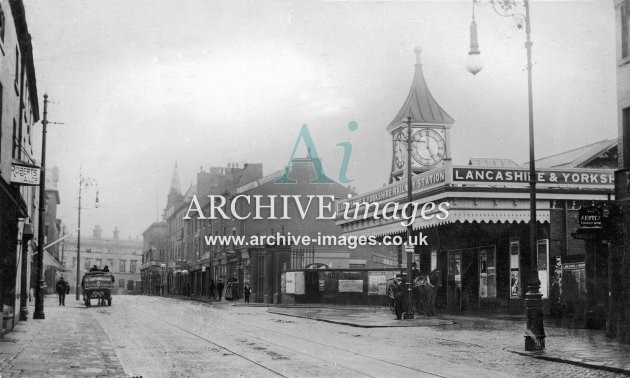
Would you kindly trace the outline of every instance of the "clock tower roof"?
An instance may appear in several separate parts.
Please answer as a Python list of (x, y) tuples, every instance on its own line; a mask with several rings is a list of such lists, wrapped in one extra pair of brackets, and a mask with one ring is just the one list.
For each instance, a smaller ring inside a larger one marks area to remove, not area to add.
[(407, 97), (402, 107), (395, 118), (392, 121), (386, 129), (390, 132), (406, 122), (408, 116), (412, 116), (412, 122), (418, 124), (449, 125), (453, 124), (454, 120), (436, 101), (429, 90), (423, 74), (421, 61), (420, 57), (421, 49), (418, 47), (415, 48), (416, 57), (415, 72), (411, 88)]

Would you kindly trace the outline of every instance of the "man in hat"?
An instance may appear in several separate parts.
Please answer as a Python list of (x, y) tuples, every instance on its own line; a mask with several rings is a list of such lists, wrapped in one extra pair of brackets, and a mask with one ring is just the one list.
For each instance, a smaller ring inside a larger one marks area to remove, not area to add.
[(61, 306), (65, 306), (65, 296), (69, 288), (69, 287), (68, 283), (64, 280), (63, 276), (61, 276), (56, 285), (56, 290), (58, 294), (59, 300), (59, 305)]

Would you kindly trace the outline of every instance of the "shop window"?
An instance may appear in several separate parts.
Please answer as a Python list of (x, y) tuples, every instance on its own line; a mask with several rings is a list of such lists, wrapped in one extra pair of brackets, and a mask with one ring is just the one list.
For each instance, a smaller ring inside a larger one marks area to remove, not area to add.
[(510, 238), (509, 252), (510, 254), (510, 298), (519, 298), (521, 293), (520, 266), (520, 241), (516, 238)]
[(15, 50), (16, 55), (15, 64), (15, 73), (14, 88), (16, 92), (17, 95), (19, 95), (19, 82), (20, 62), (20, 52), (17, 45), (16, 45)]
[(537, 240), (537, 265), (538, 275), (540, 283), (540, 293), (542, 294), (542, 298), (544, 299), (548, 298), (549, 288), (549, 266), (548, 262), (549, 258), (549, 239)]
[(0, 6), (0, 40), (4, 43), (5, 32), (6, 24), (6, 20), (4, 12)]
[(622, 59), (628, 58), (630, 54), (630, 4), (626, 1), (619, 6), (620, 11), (621, 37), (621, 55)]
[(479, 294), (480, 298), (496, 298), (497, 294), (496, 281), (496, 246), (485, 247), (479, 248)]
[(17, 125), (15, 119), (13, 119), (13, 123), (12, 146), (12, 158), (17, 158), (17, 155), (19, 143), (19, 139), (17, 131)]

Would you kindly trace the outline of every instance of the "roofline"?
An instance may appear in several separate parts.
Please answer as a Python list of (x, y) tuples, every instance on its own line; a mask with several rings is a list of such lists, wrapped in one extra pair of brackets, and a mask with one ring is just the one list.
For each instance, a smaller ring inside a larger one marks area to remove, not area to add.
[[(578, 147), (574, 148), (570, 150), (543, 157), (535, 160), (535, 162), (541, 161), (545, 159), (551, 158), (557, 156), (567, 154), (573, 151), (574, 151), (586, 148), (600, 143), (607, 142), (612, 143), (613, 141), (618, 144), (618, 139), (604, 139), (593, 143)], [(523, 165), (527, 166), (529, 165), (529, 161), (523, 163)]]

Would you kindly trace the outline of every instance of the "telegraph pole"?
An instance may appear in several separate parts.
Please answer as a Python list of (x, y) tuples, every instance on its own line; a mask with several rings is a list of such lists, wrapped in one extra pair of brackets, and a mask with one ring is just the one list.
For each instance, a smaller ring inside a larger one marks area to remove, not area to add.
[(44, 93), (44, 104), (42, 126), (43, 126), (42, 135), (42, 151), (39, 194), (39, 211), (38, 234), (37, 272), (35, 307), (33, 319), (45, 319), (44, 306), (44, 290), (43, 265), (44, 243), (45, 215), (46, 202), (45, 201), (45, 164), (46, 152), (47, 116), (48, 95)]

